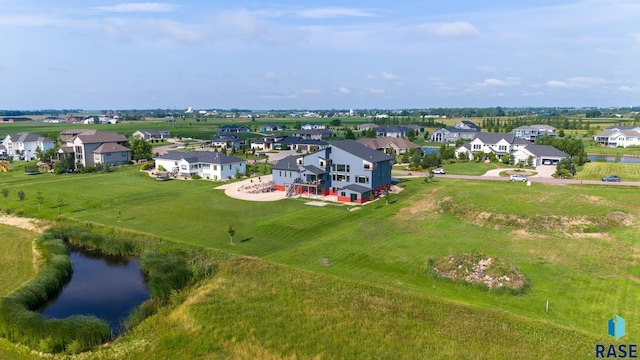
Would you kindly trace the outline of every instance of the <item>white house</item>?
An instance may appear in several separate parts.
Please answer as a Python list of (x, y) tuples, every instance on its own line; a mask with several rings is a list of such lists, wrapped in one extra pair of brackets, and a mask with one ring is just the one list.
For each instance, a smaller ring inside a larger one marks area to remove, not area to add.
[(156, 168), (162, 167), (167, 171), (171, 172), (175, 176), (191, 177), (196, 174), (205, 179), (220, 180), (235, 178), (237, 175), (246, 173), (246, 161), (236, 157), (223, 154), (219, 152), (195, 151), (186, 153), (170, 153), (154, 158), (155, 162)]
[(526, 163), (531, 159), (531, 166), (548, 165), (555, 165), (559, 161), (569, 156), (568, 154), (550, 145), (527, 145), (526, 147), (516, 150), (513, 154), (515, 163), (521, 162)]
[(537, 139), (544, 136), (553, 137), (555, 136), (556, 128), (548, 125), (540, 124), (535, 124), (533, 125), (528, 125), (522, 126), (515, 128), (512, 132), (514, 136), (520, 138), (533, 142)]
[(138, 130), (132, 134), (132, 137), (139, 138), (145, 140), (162, 140), (168, 138), (170, 135), (169, 131), (165, 130)]
[(326, 125), (322, 124), (312, 123), (308, 123), (301, 126), (301, 130), (313, 130), (326, 129)]
[(487, 154), (494, 153), (498, 156), (512, 153), (531, 144), (529, 142), (521, 138), (514, 137), (513, 134), (501, 133), (479, 133), (481, 132), (475, 134), (475, 136), (470, 142), (463, 145), (456, 149), (455, 152), (456, 157), (460, 157), (464, 153), (471, 159), (473, 158), (473, 154), (480, 152)]
[(36, 134), (30, 133), (19, 133), (15, 134), (10, 134), (5, 137), (3, 143), (4, 144), (7, 156), (11, 156), (29, 161), (35, 159), (37, 156), (36, 152), (39, 150), (42, 151), (46, 151), (54, 147), (54, 141)]
[(634, 126), (619, 126), (607, 128), (594, 136), (594, 141), (604, 146), (611, 147), (617, 147), (640, 146), (640, 127)]

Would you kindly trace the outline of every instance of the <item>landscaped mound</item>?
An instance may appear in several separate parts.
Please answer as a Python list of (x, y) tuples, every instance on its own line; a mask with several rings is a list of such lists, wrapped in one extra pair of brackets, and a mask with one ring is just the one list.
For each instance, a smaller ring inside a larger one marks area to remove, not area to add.
[(491, 290), (503, 289), (512, 293), (522, 293), (528, 285), (527, 281), (522, 273), (502, 260), (475, 252), (471, 254), (461, 254), (448, 256), (435, 260), (430, 260), (429, 265), (430, 269), (437, 277), (449, 279), (453, 281), (460, 281), (472, 284), (478, 284), (482, 287)]

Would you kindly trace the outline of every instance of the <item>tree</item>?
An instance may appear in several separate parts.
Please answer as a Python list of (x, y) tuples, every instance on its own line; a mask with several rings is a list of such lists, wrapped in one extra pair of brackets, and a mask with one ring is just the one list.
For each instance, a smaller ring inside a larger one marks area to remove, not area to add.
[(297, 119), (294, 123), (294, 126), (293, 126), (295, 130), (300, 130), (302, 125), (301, 126), (301, 122), (298, 120)]
[(25, 194), (24, 191), (20, 190), (21, 191), (18, 191), (17, 195), (19, 199), (21, 202), (21, 203), (23, 202), (25, 198)]
[(44, 201), (44, 198), (41, 192), (39, 190), (37, 193), (36, 191), (35, 199), (38, 205), (38, 211), (42, 210), (41, 209), (41, 205)]
[(341, 124), (341, 120), (339, 119), (333, 119), (330, 123), (331, 126), (340, 126)]
[(364, 136), (367, 138), (376, 138), (376, 132), (374, 128), (368, 128), (366, 131)]
[(558, 133), (558, 136), (562, 138), (566, 136), (565, 135), (564, 129), (560, 129)]
[(73, 155), (69, 154), (64, 154), (60, 160), (54, 164), (54, 174), (59, 174), (71, 172), (75, 167)]
[(345, 139), (350, 139), (355, 140), (355, 135), (351, 129), (349, 128), (347, 128), (345, 132)]
[(135, 160), (145, 159), (149, 159), (153, 157), (153, 149), (151, 144), (143, 139), (135, 137), (129, 140), (129, 146), (132, 152), (132, 159)]
[(233, 238), (235, 234), (235, 230), (230, 224), (227, 230), (227, 234), (230, 238), (230, 243), (233, 244)]
[(63, 204), (62, 198), (58, 195), (56, 199), (56, 205), (58, 210), (58, 214), (62, 213), (61, 212), (61, 207)]
[(416, 134), (414, 130), (415, 129), (410, 129), (407, 134), (407, 139), (410, 141), (414, 141), (415, 137), (416, 139)]

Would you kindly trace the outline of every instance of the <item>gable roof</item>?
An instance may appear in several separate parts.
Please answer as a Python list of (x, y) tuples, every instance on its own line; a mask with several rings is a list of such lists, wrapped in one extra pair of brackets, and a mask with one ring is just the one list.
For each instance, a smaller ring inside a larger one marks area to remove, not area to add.
[(290, 145), (296, 144), (309, 145), (327, 145), (328, 143), (324, 141), (318, 140), (309, 139), (305, 139), (298, 137), (287, 137), (277, 142), (280, 143)]
[(280, 160), (272, 166), (273, 171), (274, 170), (284, 170), (299, 171), (299, 167), (297, 163), (297, 159), (301, 156), (291, 155)]
[(37, 134), (25, 132), (7, 135), (12, 141), (13, 142), (29, 143), (30, 142), (45, 142), (47, 141), (53, 143), (54, 141), (45, 137), (41, 136)]
[(367, 161), (376, 162), (380, 162), (387, 161), (395, 159), (394, 158), (379, 151), (370, 148), (354, 140), (337, 140), (339, 141), (334, 141), (329, 144), (330, 147), (335, 147), (360, 158)]
[(478, 131), (472, 129), (462, 128), (458, 128), (454, 126), (449, 126), (437, 130), (433, 132), (447, 131), (453, 133), (478, 133)]
[(496, 144), (502, 140), (504, 140), (510, 144), (521, 145), (526, 145), (531, 144), (523, 139), (515, 136), (511, 133), (486, 133), (478, 132), (471, 141), (477, 139), (481, 141), (486, 144)]
[(534, 155), (540, 157), (540, 156), (561, 157), (568, 157), (568, 154), (552, 146), (548, 145), (528, 145), (525, 149)]
[(98, 131), (93, 134), (88, 135), (86, 134), (80, 134), (75, 137), (79, 139), (85, 144), (94, 143), (122, 142), (126, 142), (127, 138), (123, 135), (113, 132), (100, 132)]
[(193, 151), (188, 153), (174, 152), (159, 156), (153, 159), (168, 160), (174, 160), (178, 161), (183, 159), (189, 163), (198, 163), (221, 164), (228, 164), (240, 162), (246, 162), (246, 161), (237, 157), (223, 154), (219, 152), (199, 151)]
[(370, 148), (375, 149), (381, 149), (393, 143), (396, 147), (405, 149), (412, 148), (418, 148), (421, 146), (403, 138), (393, 137), (382, 137), (378, 138), (361, 138), (356, 141)]
[(92, 152), (94, 153), (101, 154), (119, 152), (128, 152), (132, 151), (128, 148), (124, 146), (117, 143), (105, 143), (101, 145), (98, 148)]

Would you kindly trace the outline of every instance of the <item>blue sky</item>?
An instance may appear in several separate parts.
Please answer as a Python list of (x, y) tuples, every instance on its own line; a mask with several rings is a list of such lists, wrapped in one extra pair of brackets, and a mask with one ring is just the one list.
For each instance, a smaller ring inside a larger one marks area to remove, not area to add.
[(20, 1), (0, 0), (0, 109), (80, 108), (85, 109), (211, 108), (284, 109), (321, 109), (561, 106), (640, 106), (640, 2), (623, 0), (535, 1), (452, 0), (408, 1), (238, 1), (122, 2), (106, 0)]

